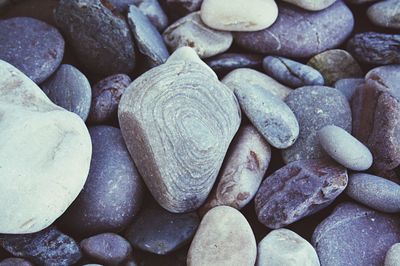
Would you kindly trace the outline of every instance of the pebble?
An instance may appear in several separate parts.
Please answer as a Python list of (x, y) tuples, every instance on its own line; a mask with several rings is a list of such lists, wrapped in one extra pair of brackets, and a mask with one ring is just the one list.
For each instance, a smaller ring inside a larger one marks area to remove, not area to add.
[(351, 4), (361, 5), (362, 4), (376, 2), (380, 0), (347, 0), (345, 1)]
[(354, 19), (352, 14), (348, 7), (341, 1), (337, 1), (336, 3), (321, 11), (317, 12), (307, 11), (288, 4), (282, 4), (278, 5), (279, 13), (277, 20), (272, 26), (262, 31), (235, 33), (234, 36), (235, 42), (244, 49), (259, 53), (289, 57), (295, 57), (308, 58), (324, 51), (338, 46), (344, 42), (350, 35), (353, 29), (354, 23)]
[(226, 31), (257, 31), (262, 30), (272, 25), (278, 17), (278, 8), (274, 0), (204, 0), (201, 6), (201, 18), (204, 23), (211, 28)]
[(284, 1), (292, 4), (304, 9), (312, 11), (319, 11), (327, 8), (336, 2), (336, 0), (282, 0)]
[(312, 243), (315, 248), (319, 257), (321, 265), (328, 266), (346, 265), (361, 266), (369, 265), (374, 266), (378, 266), (383, 265), (386, 253), (393, 244), (400, 241), (400, 220), (398, 216), (383, 214), (354, 203), (340, 203), (329, 217), (317, 226), (312, 237)]
[(400, 64), (400, 55), (399, 51), (400, 47), (400, 34), (388, 34), (372, 32), (364, 32), (355, 35), (349, 40), (347, 45), (347, 49), (358, 61), (371, 64), (383, 65), (394, 64)]
[(342, 166), (331, 161), (318, 159), (319, 160), (304, 160), (292, 162), (275, 172), (264, 180), (257, 193), (255, 199), (255, 206), (258, 219), (264, 225), (272, 229), (280, 228), (293, 223), (303, 218), (319, 211), (331, 204), (344, 190), (347, 186), (348, 178), (346, 169)]
[(285, 100), (286, 103), (294, 113), (300, 126), (300, 133), (296, 142), (289, 148), (282, 151), (283, 160), (287, 163), (299, 160), (327, 158), (327, 156), (319, 142), (317, 132), (326, 125), (335, 125), (344, 129), (351, 133), (352, 120), (350, 107), (348, 101), (342, 93), (330, 87), (318, 86), (306, 86), (297, 89), (290, 93)]
[(85, 75), (72, 65), (64, 64), (59, 67), (59, 68), (54, 74), (41, 85), (42, 89), (52, 102), (59, 106), (64, 108), (69, 111), (78, 114), (85, 122), (88, 116), (91, 104), (92, 93), (90, 84)]
[(371, 153), (367, 147), (355, 138), (349, 133), (345, 130), (339, 127), (333, 125), (329, 125), (324, 127), (318, 131), (318, 135), (320, 143), (325, 151), (336, 161), (347, 168), (356, 171), (361, 171), (366, 170), (371, 167), (373, 162), (373, 158)]
[(131, 5), (135, 4), (135, 0), (107, 0), (116, 10), (117, 11), (122, 14), (126, 13), (130, 5)]
[(385, 266), (400, 266), (400, 243), (396, 243), (390, 248), (386, 254), (384, 265)]
[(117, 12), (113, 12), (113, 6), (106, 1), (100, 0), (60, 0), (58, 5), (54, 12), (55, 19), (58, 26), (63, 32), (84, 67), (91, 72), (102, 75), (109, 75), (121, 73), (129, 73), (134, 69), (135, 63), (135, 57), (134, 42), (131, 36), (128, 25), (123, 17)]
[(256, 266), (296, 266), (300, 265), (305, 266), (320, 266), (319, 260), (315, 250), (309, 242), (291, 230), (285, 229), (278, 229), (272, 231), (259, 242), (257, 260)]
[(120, 130), (116, 128), (108, 126), (97, 126), (89, 128), (93, 148), (93, 152), (90, 170), (88, 178), (82, 191), (69, 209), (62, 217), (62, 223), (67, 229), (75, 234), (86, 235), (108, 232), (116, 232), (120, 231), (130, 223), (139, 210), (142, 200), (144, 187), (142, 181), (130, 156), (126, 147)]
[(8, 19), (0, 20), (0, 59), (10, 63), (21, 71), (37, 84), (42, 82), (55, 72), (60, 64), (64, 54), (64, 40), (57, 29), (43, 22), (33, 18), (23, 17), (15, 17)]
[(122, 98), (119, 108), (118, 116), (124, 138), (137, 167), (150, 191), (159, 204), (170, 212), (188, 212), (199, 208), (205, 201), (215, 181), (230, 143), (239, 127), (241, 119), (241, 112), (237, 101), (232, 92), (224, 85), (218, 81), (212, 73), (203, 66), (191, 61), (175, 60), (149, 70), (134, 81), (127, 89)]
[(229, 32), (214, 30), (208, 27), (201, 21), (200, 12), (196, 12), (188, 15), (171, 24), (163, 33), (164, 41), (170, 49), (174, 51), (179, 47), (188, 46), (194, 49), (201, 58), (207, 58), (224, 52), (230, 48), (233, 40), (232, 34)]
[(385, 1), (379, 2), (369, 7), (367, 13), (368, 17), (375, 25), (385, 27), (387, 28), (400, 29), (400, 2), (397, 0), (387, 0)]
[(55, 226), (51, 226), (39, 232), (31, 234), (18, 234), (0, 235), (0, 244), (3, 248), (14, 256), (26, 258), (38, 265), (49, 266), (67, 266), (72, 265), (78, 261), (81, 257), (81, 253), (78, 244), (70, 237), (62, 233)]
[(88, 119), (89, 122), (93, 124), (116, 124), (118, 119), (117, 115), (119, 102), (125, 90), (129, 85), (132, 81), (128, 75), (122, 74), (118, 74), (107, 77), (99, 82), (93, 86), (92, 91), (92, 102)]
[(224, 205), (239, 209), (243, 208), (252, 200), (255, 195), (268, 168), (271, 158), (271, 149), (269, 145), (253, 126), (247, 125), (241, 128), (236, 135), (226, 156), (223, 167), (221, 169), (218, 180), (219, 180), (214, 189), (209, 196), (208, 200), (201, 208), (202, 215), (214, 207)]
[(139, 50), (145, 57), (151, 67), (157, 66), (164, 63), (169, 57), (169, 53), (167, 48), (164, 42), (162, 37), (158, 31), (152, 24), (148, 18), (140, 11), (140, 9), (132, 5), (129, 8), (127, 19), (129, 25), (134, 37), (136, 41), (137, 46)]
[(129, 227), (126, 234), (126, 237), (134, 247), (142, 250), (161, 255), (164, 255), (172, 252), (187, 244), (193, 237), (199, 225), (200, 220), (197, 214), (193, 212), (181, 214), (171, 213), (157, 206), (152, 206), (142, 210), (138, 216)]
[(8, 258), (6, 259), (5, 259), (0, 262), (0, 266), (34, 266), (30, 261), (20, 258)]
[(156, 27), (158, 31), (162, 32), (169, 24), (169, 20), (167, 16), (157, 0), (132, 0), (135, 4), (143, 14), (147, 16), (151, 23)]
[(91, 144), (89, 135), (83, 121), (78, 116), (55, 105), (50, 101), (37, 85), (12, 65), (0, 60), (0, 112), (1, 116), (0, 125), (0, 160), (1, 164), (0, 173), (2, 184), (0, 191), (0, 233), (18, 234), (27, 233), (34, 233), (47, 227), (62, 214), (77, 196), (85, 183), (89, 169), (91, 150)]
[(273, 56), (266, 56), (263, 61), (263, 66), (264, 70), (268, 75), (287, 86), (294, 88), (296, 88), (308, 85), (324, 85), (324, 79), (320, 72), (314, 68), (286, 58)]
[(352, 97), (359, 86), (363, 85), (365, 81), (364, 82), (364, 78), (349, 78), (345, 79), (341, 79), (335, 82), (335, 83), (334, 87), (344, 94), (343, 95), (347, 98), (350, 103), (352, 98)]
[(316, 55), (309, 60), (307, 64), (320, 72), (324, 78), (326, 85), (330, 86), (334, 85), (336, 81), (346, 78), (362, 78), (364, 75), (359, 64), (357, 62), (347, 51), (339, 49), (335, 49), (331, 50), (328, 50)]
[(129, 242), (125, 239), (119, 235), (112, 233), (104, 233), (102, 234), (95, 235), (81, 241), (80, 246), (84, 254), (91, 259), (97, 262), (102, 263), (106, 265), (119, 265), (130, 257), (132, 253), (132, 248)]
[(262, 55), (253, 54), (231, 53), (224, 53), (208, 59), (205, 61), (212, 70), (221, 75), (225, 75), (229, 72), (239, 68), (251, 68), (256, 69), (261, 68), (262, 60), (263, 59)]
[(226, 206), (219, 206), (210, 210), (203, 218), (188, 251), (187, 264), (189, 266), (207, 265), (220, 266), (230, 265), (234, 266), (254, 265), (256, 261), (257, 248), (255, 238), (252, 229), (244, 216), (240, 212), (233, 208)]
[(377, 210), (383, 212), (392, 213), (396, 213), (400, 212), (400, 185), (381, 177), (363, 173), (351, 174), (349, 178), (349, 183), (347, 189), (345, 193), (355, 200), (369, 207)]
[(162, 4), (164, 4), (165, 7), (169, 17), (173, 20), (176, 20), (187, 15), (192, 12), (199, 11), (203, 0), (161, 0)]

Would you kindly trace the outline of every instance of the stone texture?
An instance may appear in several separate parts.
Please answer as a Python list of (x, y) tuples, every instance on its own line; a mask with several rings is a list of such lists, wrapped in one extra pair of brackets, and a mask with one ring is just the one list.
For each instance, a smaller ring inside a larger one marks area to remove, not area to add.
[(260, 68), (262, 63), (262, 55), (252, 54), (230, 53), (224, 53), (208, 59), (207, 58), (206, 62), (212, 70), (213, 69), (216, 73), (223, 75), (227, 74), (229, 72), (239, 68)]
[(384, 265), (385, 266), (400, 266), (400, 243), (396, 243), (398, 244), (395, 244), (390, 248), (386, 254)]
[(107, 0), (116, 10), (117, 11), (121, 13), (121, 14), (126, 13), (130, 5), (131, 5), (135, 4), (135, 0)]
[(312, 11), (317, 11), (322, 10), (330, 6), (337, 1), (335, 0), (282, 0), (284, 1), (295, 5), (300, 7), (301, 8)]
[(264, 180), (257, 193), (255, 199), (255, 206), (258, 220), (269, 228), (275, 229), (283, 227), (297, 221), (318, 211), (326, 207), (334, 201), (336, 197), (340, 195), (346, 187), (348, 179), (347, 172), (345, 168), (329, 160), (303, 160), (290, 163), (272, 174)]
[(367, 13), (368, 17), (375, 25), (385, 27), (387, 28), (400, 29), (400, 2), (397, 0), (388, 0), (380, 2), (373, 5), (368, 9)]
[(201, 5), (203, 1), (204, 0), (161, 0), (161, 2), (165, 7), (169, 17), (174, 20), (178, 20), (177, 19), (187, 15), (190, 13), (200, 10)]
[(353, 78), (348, 79), (342, 79), (337, 81), (334, 86), (337, 89), (341, 92), (342, 92), (344, 96), (348, 99), (349, 102), (351, 102), (352, 97), (355, 92), (359, 86), (364, 84), (364, 78)]
[(30, 261), (20, 258), (8, 258), (6, 259), (5, 259), (0, 262), (0, 266), (34, 266)]
[(1, 116), (0, 127), (0, 175), (2, 184), (0, 191), (0, 233), (8, 233), (12, 234), (36, 232), (45, 228), (61, 215), (78, 195), (86, 180), (89, 169), (91, 150), (90, 138), (84, 123), (78, 116), (63, 109), (53, 104), (40, 89), (40, 88), (21, 72), (9, 64), (0, 60), (0, 112)]
[(174, 60), (150, 70), (138, 78), (128, 87), (121, 100), (118, 116), (124, 138), (132, 157), (148, 188), (158, 203), (170, 212), (186, 212), (197, 209), (204, 203), (214, 183), (221, 166), (229, 145), (239, 127), (241, 115), (239, 106), (232, 92), (215, 78), (213, 74), (202, 65), (191, 61)]
[(167, 16), (157, 0), (132, 0), (135, 4), (143, 14), (147, 16), (147, 17), (151, 22), (157, 29), (157, 30), (161, 32), (162, 31), (169, 25), (169, 20)]
[(256, 260), (256, 244), (253, 232), (245, 217), (240, 212), (233, 208), (225, 206), (220, 206), (212, 209), (204, 216), (189, 249), (187, 261), (187, 266), (208, 265), (220, 266), (231, 265), (254, 265)]

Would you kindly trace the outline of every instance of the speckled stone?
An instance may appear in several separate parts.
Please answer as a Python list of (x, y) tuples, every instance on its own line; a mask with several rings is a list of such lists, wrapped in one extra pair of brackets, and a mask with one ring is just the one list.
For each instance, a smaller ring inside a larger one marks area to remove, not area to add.
[(334, 87), (343, 93), (343, 95), (347, 98), (350, 103), (351, 100), (353, 95), (359, 86), (364, 84), (364, 78), (357, 78), (353, 79), (351, 78), (349, 79), (343, 79), (336, 81)]
[(398, 216), (383, 214), (354, 203), (342, 203), (336, 207), (331, 215), (319, 224), (315, 230), (312, 239), (312, 243), (316, 250), (320, 260), (321, 265), (328, 266), (346, 265), (359, 266), (371, 265), (372, 266), (379, 266), (383, 265), (386, 253), (391, 246), (397, 242), (400, 242), (400, 220)]
[(262, 55), (252, 54), (230, 53), (224, 53), (208, 59), (205, 61), (210, 67), (212, 69), (217, 73), (223, 75), (227, 74), (229, 72), (239, 68), (250, 68), (257, 69), (261, 68), (263, 56)]
[(20, 258), (8, 258), (6, 259), (5, 259), (0, 262), (0, 266), (34, 266), (30, 261)]
[(386, 254), (384, 265), (385, 266), (400, 266), (400, 243), (396, 243), (398, 244), (395, 244), (390, 248)]
[(162, 31), (169, 25), (169, 19), (160, 5), (158, 0), (132, 0), (142, 13), (147, 16), (147, 17), (151, 22), (157, 29), (157, 30), (161, 32)]
[(369, 19), (376, 25), (388, 28), (400, 29), (400, 2), (397, 0), (387, 0), (385, 1), (379, 2), (373, 5), (368, 9), (367, 14)]
[(64, 54), (64, 40), (57, 29), (43, 22), (33, 18), (23, 17), (9, 18), (11, 19), (0, 20), (0, 59), (12, 64), (36, 83), (38, 84), (42, 82), (55, 72), (57, 68), (60, 64)]
[(301, 8), (312, 11), (317, 11), (322, 10), (330, 6), (337, 1), (335, 0), (282, 0), (284, 1), (295, 5), (300, 7)]

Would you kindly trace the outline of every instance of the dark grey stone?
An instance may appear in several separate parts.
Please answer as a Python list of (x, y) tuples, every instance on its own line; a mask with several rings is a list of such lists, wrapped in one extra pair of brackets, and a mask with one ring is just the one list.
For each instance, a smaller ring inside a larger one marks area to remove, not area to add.
[(6, 259), (5, 259), (0, 262), (0, 266), (34, 266), (30, 261), (20, 258), (8, 258)]
[(157, 30), (161, 32), (162, 31), (169, 25), (169, 21), (167, 16), (157, 0), (132, 0), (135, 4), (144, 15), (146, 15), (151, 22), (157, 29)]
[(256, 69), (261, 68), (262, 57), (261, 55), (253, 54), (229, 53), (224, 53), (208, 59), (205, 61), (216, 73), (221, 74), (225, 74), (229, 72), (238, 68), (251, 68)]
[(359, 86), (363, 84), (365, 82), (364, 79), (358, 78), (346, 78), (348, 79), (343, 79), (339, 80), (335, 83), (334, 87), (343, 93), (348, 100), (350, 102), (353, 95)]
[(171, 19), (175, 20), (188, 14), (199, 10), (203, 1), (204, 0), (161, 0), (160, 2), (164, 5), (168, 14)]
[(122, 14), (126, 13), (130, 5), (131, 5), (135, 4), (135, 0), (106, 0), (114, 6), (116, 10)]

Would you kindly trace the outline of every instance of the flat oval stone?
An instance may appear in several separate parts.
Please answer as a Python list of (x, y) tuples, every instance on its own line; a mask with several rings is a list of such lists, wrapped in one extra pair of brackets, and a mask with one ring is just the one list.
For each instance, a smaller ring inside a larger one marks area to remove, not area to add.
[(86, 180), (89, 169), (91, 154), (91, 141), (85, 125), (80, 117), (59, 107), (52, 103), (37, 85), (12, 65), (0, 60), (0, 112), (1, 116), (0, 125), (0, 175), (2, 184), (0, 191), (0, 233), (20, 234), (37, 232), (49, 226), (63, 213), (79, 194)]
[(350, 103), (351, 100), (353, 95), (358, 88), (360, 86), (364, 84), (364, 78), (350, 78), (348, 79), (341, 79), (335, 82), (335, 83), (334, 87), (344, 94), (343, 95), (347, 98)]
[(367, 13), (368, 17), (375, 25), (385, 27), (387, 28), (400, 29), (400, 2), (396, 0), (389, 0), (385, 1), (379, 2), (369, 7)]
[(258, 247), (257, 261), (256, 266), (279, 266), (283, 265), (288, 266), (296, 266), (300, 265), (307, 266), (318, 266), (320, 265), (318, 257), (312, 245), (293, 231), (286, 229), (278, 229), (272, 231), (259, 242)]
[(143, 209), (127, 230), (126, 237), (134, 247), (145, 251), (161, 255), (164, 255), (172, 252), (187, 244), (193, 237), (199, 225), (200, 221), (198, 215), (194, 212), (181, 214), (171, 213), (159, 207), (153, 206), (148, 208)]
[(204, 0), (201, 6), (201, 18), (204, 23), (211, 28), (227, 31), (255, 31), (262, 30), (272, 25), (275, 21), (278, 15), (278, 8), (274, 0)]
[(86, 69), (90, 72), (102, 75), (108, 75), (122, 73), (128, 74), (134, 69), (135, 63), (135, 56), (134, 43), (127, 24), (122, 16), (118, 12), (113, 13), (114, 7), (106, 1), (100, 0), (60, 0), (54, 14), (57, 25), (63, 32), (68, 39), (78, 58)]
[(241, 119), (241, 112), (237, 101), (233, 93), (224, 85), (217, 80), (213, 74), (202, 65), (192, 61), (174, 60), (148, 71), (133, 82), (124, 94), (120, 103), (118, 116), (124, 138), (137, 167), (150, 191), (159, 204), (171, 212), (186, 212), (197, 209), (203, 204), (211, 190), (221, 166), (229, 145), (239, 127)]
[(188, 46), (194, 49), (201, 58), (207, 58), (224, 52), (230, 48), (233, 40), (232, 34), (229, 32), (225, 32), (211, 29), (202, 22), (200, 16), (200, 12), (195, 12), (184, 17), (172, 24), (164, 31), (163, 36), (165, 42), (171, 50), (176, 50), (176, 49), (184, 46)]
[(254, 265), (256, 260), (256, 255), (257, 251), (255, 238), (252, 230), (245, 217), (240, 212), (233, 208), (225, 206), (219, 206), (212, 209), (204, 216), (188, 251), (187, 266), (208, 265), (218, 266), (233, 265)]
[(399, 266), (400, 264), (400, 243), (396, 243), (398, 244), (395, 244), (390, 248), (386, 254), (384, 265), (385, 266)]
[(369, 207), (377, 210), (383, 212), (392, 213), (396, 213), (400, 212), (400, 185), (393, 182), (384, 178), (368, 174), (360, 173), (350, 175), (349, 179), (349, 183), (347, 189), (345, 193), (355, 200)]
[(132, 0), (142, 13), (147, 16), (151, 23), (156, 27), (159, 32), (163, 31), (169, 24), (169, 20), (167, 16), (157, 0)]
[(82, 191), (69, 209), (63, 216), (61, 221), (66, 228), (74, 233), (82, 235), (91, 235), (106, 232), (118, 232), (125, 228), (132, 220), (138, 212), (142, 202), (144, 186), (126, 147), (120, 130), (116, 128), (108, 126), (98, 126), (89, 128), (89, 132), (92, 140), (93, 148), (93, 154), (88, 178)]
[(64, 54), (64, 47), (65, 43), (63, 38), (57, 29), (43, 22), (33, 18), (23, 17), (9, 18), (11, 19), (0, 20), (0, 59), (10, 63), (21, 71), (36, 83), (41, 83), (53, 73), (54, 73), (60, 64)]
[(0, 262), (0, 266), (34, 266), (30, 261), (20, 258), (8, 258), (6, 259), (5, 259)]
[(28, 258), (38, 265), (51, 266), (67, 266), (72, 265), (78, 261), (81, 257), (81, 253), (78, 244), (70, 237), (62, 233), (55, 226), (51, 226), (39, 232), (31, 234), (14, 234), (0, 235), (0, 244), (3, 248), (14, 256)]
[(41, 85), (42, 89), (49, 98), (51, 100), (56, 104), (71, 112), (75, 113), (81, 117), (85, 121), (88, 117), (91, 104), (91, 95), (92, 93), (90, 84), (85, 75), (72, 65), (63, 64), (59, 68), (54, 75), (53, 75)]
[(285, 101), (294, 113), (300, 126), (300, 133), (296, 142), (289, 148), (282, 151), (283, 160), (287, 163), (299, 160), (327, 158), (327, 156), (319, 142), (317, 132), (326, 125), (335, 125), (344, 129), (351, 133), (351, 124), (352, 120), (350, 107), (348, 101), (342, 93), (332, 88), (321, 86), (306, 86), (297, 89), (289, 94)]
[(304, 9), (312, 11), (317, 11), (322, 10), (330, 6), (337, 1), (335, 0), (282, 0), (284, 1), (292, 4)]
[(234, 33), (235, 42), (244, 49), (259, 53), (289, 57), (300, 57), (305, 58), (313, 56), (321, 52), (338, 46), (344, 42), (352, 32), (354, 24), (354, 19), (352, 14), (348, 7), (341, 1), (337, 1), (336, 3), (321, 11), (317, 12), (307, 11), (291, 5), (285, 4), (278, 5), (279, 13), (278, 17), (275, 23), (270, 27), (261, 31), (253, 32)]
[(347, 172), (344, 167), (329, 160), (320, 160), (304, 160), (292, 162), (275, 172), (264, 180), (257, 193), (255, 199), (255, 208), (259, 221), (269, 228), (274, 229), (280, 228), (295, 222), (320, 210), (326, 207), (330, 204), (343, 192), (346, 187), (348, 179)]
[(318, 135), (320, 143), (326, 152), (334, 159), (339, 163), (348, 168), (352, 170), (359, 171), (366, 170), (371, 167), (373, 160), (372, 154), (367, 147), (355, 138), (349, 133), (345, 130), (339, 127), (333, 125), (329, 125), (324, 127), (318, 131)]
[(224, 53), (208, 59), (207, 58), (206, 62), (216, 73), (225, 75), (229, 72), (239, 68), (260, 68), (263, 59), (261, 55), (253, 54), (229, 53)]
[(231, 145), (231, 147), (225, 159), (223, 167), (221, 169), (218, 180), (219, 180), (214, 189), (211, 193), (206, 203), (202, 206), (201, 211), (202, 215), (212, 208), (221, 205), (229, 206), (237, 209), (241, 209), (251, 201), (255, 195), (259, 187), (271, 160), (271, 149), (269, 145), (253, 126), (247, 125), (241, 128), (236, 135)]
[(263, 61), (263, 66), (264, 70), (268, 75), (282, 83), (288, 86), (295, 88), (308, 85), (324, 85), (324, 79), (320, 72), (315, 69), (311, 67), (289, 59), (281, 57), (271, 56), (266, 56)]
[(387, 250), (394, 244), (400, 241), (400, 220), (398, 216), (383, 214), (354, 203), (342, 203), (336, 207), (332, 214), (321, 223), (315, 230), (312, 239), (312, 243), (316, 250), (320, 260), (321, 265), (328, 266), (346, 265), (363, 266), (367, 265), (376, 266), (383, 265)]

